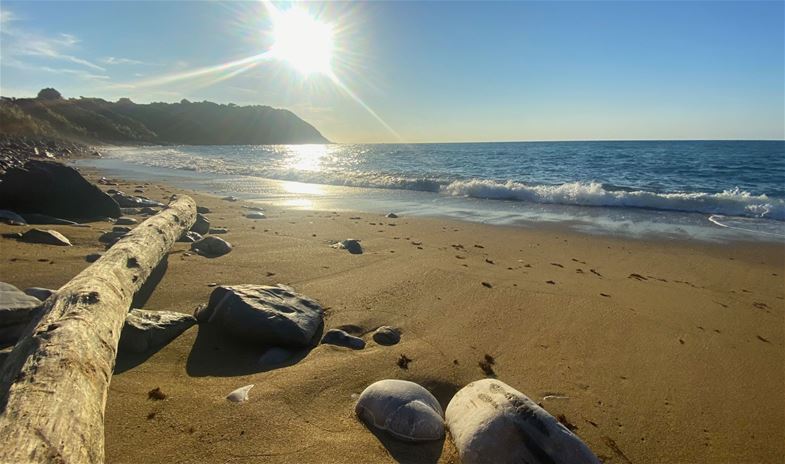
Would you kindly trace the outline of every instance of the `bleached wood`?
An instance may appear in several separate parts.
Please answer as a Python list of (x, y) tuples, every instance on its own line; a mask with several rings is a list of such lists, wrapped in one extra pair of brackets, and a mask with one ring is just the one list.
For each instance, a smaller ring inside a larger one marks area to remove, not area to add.
[(0, 463), (101, 463), (104, 459), (104, 412), (108, 389), (114, 366), (119, 337), (133, 297), (178, 238), (191, 227), (196, 217), (196, 205), (190, 197), (182, 196), (162, 211), (139, 225), (113, 246), (98, 260), (67, 283), (45, 302), (45, 312), (41, 320), (20, 339), (0, 372)]

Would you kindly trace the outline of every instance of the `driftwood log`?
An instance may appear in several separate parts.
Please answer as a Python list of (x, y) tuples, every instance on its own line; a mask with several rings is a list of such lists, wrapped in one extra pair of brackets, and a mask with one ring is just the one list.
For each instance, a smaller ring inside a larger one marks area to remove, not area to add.
[(104, 412), (108, 388), (113, 371), (120, 334), (134, 295), (180, 236), (191, 227), (196, 217), (196, 205), (190, 197), (181, 196), (161, 212), (142, 223), (113, 246), (98, 260), (75, 277), (45, 302), (44, 315), (34, 328), (30, 327), (14, 348), (0, 372), (0, 463), (100, 463), (104, 461)]

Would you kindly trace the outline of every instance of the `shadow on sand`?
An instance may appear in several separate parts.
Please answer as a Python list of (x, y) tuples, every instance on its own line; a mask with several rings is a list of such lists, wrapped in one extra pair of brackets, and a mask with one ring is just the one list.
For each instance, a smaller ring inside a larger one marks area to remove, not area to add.
[(190, 353), (186, 365), (186, 371), (189, 376), (197, 377), (206, 376), (239, 376), (268, 371), (294, 365), (306, 357), (321, 339), (323, 331), (323, 324), (318, 330), (310, 346), (303, 348), (287, 350), (289, 354), (284, 361), (263, 363), (259, 360), (269, 350), (281, 350), (275, 347), (253, 345), (240, 342), (229, 335), (223, 334), (220, 329), (205, 323), (198, 326), (198, 334)]

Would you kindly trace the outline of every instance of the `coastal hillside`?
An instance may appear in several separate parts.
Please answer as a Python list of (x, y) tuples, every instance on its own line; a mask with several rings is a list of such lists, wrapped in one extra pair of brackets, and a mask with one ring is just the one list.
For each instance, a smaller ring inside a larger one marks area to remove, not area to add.
[(92, 142), (121, 143), (150, 143), (207, 145), (230, 144), (288, 144), (329, 142), (318, 130), (289, 111), (260, 105), (244, 106), (206, 102), (191, 102), (184, 99), (178, 103), (163, 103), (137, 104), (125, 97), (113, 102), (98, 98), (65, 98), (55, 89), (42, 89), (35, 98), (0, 98), (0, 133), (8, 135), (57, 137)]

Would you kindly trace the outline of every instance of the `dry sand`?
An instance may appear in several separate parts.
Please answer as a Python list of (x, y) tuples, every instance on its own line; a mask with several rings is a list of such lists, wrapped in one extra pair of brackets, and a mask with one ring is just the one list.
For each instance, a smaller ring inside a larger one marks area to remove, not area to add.
[[(146, 359), (120, 359), (112, 381), (106, 411), (106, 455), (108, 463), (381, 462), (459, 462), (450, 441), (409, 446), (370, 432), (353, 415), (353, 396), (379, 378), (412, 379), (430, 388), (445, 405), (456, 389), (485, 375), (478, 363), (489, 353), (496, 376), (539, 402), (553, 415), (563, 414), (600, 458), (609, 463), (709, 462), (716, 463), (780, 463), (785, 453), (785, 337), (783, 333), (785, 249), (779, 244), (713, 244), (679, 241), (650, 241), (583, 235), (556, 229), (509, 228), (435, 219), (410, 218), (388, 219), (377, 214), (267, 209), (268, 220), (244, 219), (242, 205), (203, 195), (194, 195), (200, 205), (211, 207), (211, 224), (230, 228), (224, 237), (236, 247), (229, 255), (214, 259), (185, 255), (188, 244), (177, 244), (169, 255), (168, 269), (143, 307), (189, 313), (208, 299), (212, 283), (287, 283), (326, 306), (326, 329), (349, 324), (360, 327), (369, 346), (360, 351), (321, 345), (289, 367), (263, 371), (255, 363), (262, 350), (239, 346), (196, 326)], [(112, 224), (96, 223), (87, 228), (55, 226), (76, 245), (69, 248), (26, 244), (0, 238), (2, 279), (19, 287), (59, 287), (87, 265), (83, 256), (103, 249), (97, 237)], [(402, 343), (391, 348), (374, 344), (369, 332), (383, 324), (402, 328)], [(366, 253), (357, 256), (328, 246), (328, 240), (359, 238)], [(235, 404), (224, 400), (229, 391), (255, 383), (247, 403)], [(168, 198), (172, 189), (146, 186), (149, 198)], [(163, 401), (148, 400), (148, 392), (157, 387), (167, 396)], [(401, 353), (413, 360), (405, 371), (396, 364)], [(1, 225), (0, 232), (17, 232), (25, 228)], [(120, 186), (129, 193), (137, 182)]]

